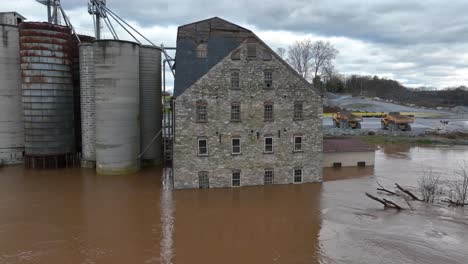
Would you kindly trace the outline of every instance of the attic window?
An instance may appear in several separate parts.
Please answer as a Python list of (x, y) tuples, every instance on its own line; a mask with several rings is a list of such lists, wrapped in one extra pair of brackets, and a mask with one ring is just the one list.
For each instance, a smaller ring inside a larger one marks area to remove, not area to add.
[(240, 60), (240, 50), (238, 49), (234, 51), (233, 51), (231, 55), (231, 59), (234, 60)]
[(201, 43), (197, 45), (196, 50), (196, 57), (199, 58), (207, 58), (207, 54), (208, 50), (207, 51), (208, 46), (207, 48), (207, 43)]
[(257, 45), (254, 43), (250, 43), (248, 44), (247, 45), (247, 57), (251, 58), (255, 58), (256, 57), (257, 49)]

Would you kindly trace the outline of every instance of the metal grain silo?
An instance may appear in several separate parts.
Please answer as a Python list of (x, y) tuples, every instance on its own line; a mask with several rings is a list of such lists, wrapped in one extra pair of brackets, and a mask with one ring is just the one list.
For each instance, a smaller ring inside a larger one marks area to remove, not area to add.
[(162, 141), (162, 133), (154, 139), (157, 134), (161, 129), (162, 117), (161, 79), (161, 49), (153, 46), (142, 46), (140, 49), (140, 102), (141, 124), (141, 150), (144, 151), (142, 158), (142, 160), (155, 164), (162, 164), (162, 158), (161, 160), (162, 153), (161, 147)]
[(96, 95), (95, 99), (96, 109), (96, 170), (100, 174), (114, 175), (135, 173), (139, 168), (138, 156), (140, 151), (139, 88), (139, 45), (131, 42), (111, 40), (102, 40), (94, 42), (95, 78)]
[(29, 22), (20, 24), (20, 46), (22, 77), (23, 105), (24, 111), (26, 167), (54, 167), (74, 165), (76, 160), (75, 147), (73, 101), (73, 90), (70, 55), (71, 39), (71, 32), (69, 28), (57, 25), (46, 23)]
[(95, 109), (95, 92), (94, 69), (94, 44), (87, 43), (79, 45), (79, 59), (80, 81), (81, 128), (82, 156), (81, 165), (84, 167), (94, 167), (96, 159), (96, 152), (95, 148), (96, 136)]
[(0, 27), (0, 52), (0, 163), (14, 163), (21, 162), (23, 158), (24, 144), (24, 135), (23, 116), (21, 102), (21, 76), (20, 67), (19, 44), (19, 35), (17, 26), (1, 24)]

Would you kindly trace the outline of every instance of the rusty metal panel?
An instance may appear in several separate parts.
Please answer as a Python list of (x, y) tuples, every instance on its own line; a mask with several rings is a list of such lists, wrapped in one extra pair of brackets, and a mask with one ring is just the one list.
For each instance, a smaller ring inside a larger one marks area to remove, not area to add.
[(4, 162), (8, 164), (21, 162), (23, 158), (24, 144), (24, 131), (22, 118), (21, 95), (21, 78), (19, 48), (19, 34), (17, 26), (7, 25), (0, 25), (0, 115), (0, 163)]
[(44, 23), (31, 22), (20, 24), (20, 47), (22, 82), (22, 95), (25, 135), (25, 154), (30, 156), (51, 155), (61, 155), (75, 152), (73, 97), (73, 84), (71, 68), (71, 59), (70, 52), (72, 45), (70, 28)]

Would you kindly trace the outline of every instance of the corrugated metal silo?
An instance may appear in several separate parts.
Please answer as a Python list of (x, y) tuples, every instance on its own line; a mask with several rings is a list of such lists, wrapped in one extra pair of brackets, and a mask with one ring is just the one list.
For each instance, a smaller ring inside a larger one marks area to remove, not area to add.
[(75, 151), (73, 100), (73, 90), (70, 55), (71, 41), (71, 33), (69, 28), (57, 25), (46, 23), (29, 22), (20, 24), (20, 45), (25, 132), (26, 167), (56, 167), (62, 164), (66, 166), (74, 164), (76, 159)]
[(161, 133), (154, 141), (155, 135), (161, 130), (162, 116), (161, 80), (161, 49), (153, 46), (142, 46), (140, 49), (140, 102), (141, 124), (141, 150), (144, 151), (142, 159), (151, 163), (158, 164), (162, 164), (162, 149), (161, 151), (162, 137)]
[(99, 174), (116, 175), (133, 173), (139, 170), (139, 164), (138, 157), (140, 150), (139, 89), (139, 44), (130, 42), (111, 40), (101, 40), (94, 43), (95, 51), (94, 55), (95, 63), (95, 79), (96, 95), (95, 99), (96, 109), (96, 169)]
[(95, 93), (94, 70), (94, 44), (87, 43), (79, 45), (80, 92), (81, 110), (81, 121), (82, 155), (81, 165), (84, 167), (95, 167), (96, 153), (95, 149), (96, 135), (95, 110)]
[(21, 76), (20, 67), (19, 44), (19, 38), (18, 27), (11, 25), (0, 25), (0, 54), (0, 163), (17, 163), (22, 161), (24, 148), (24, 128), (22, 120), (23, 116), (21, 104)]

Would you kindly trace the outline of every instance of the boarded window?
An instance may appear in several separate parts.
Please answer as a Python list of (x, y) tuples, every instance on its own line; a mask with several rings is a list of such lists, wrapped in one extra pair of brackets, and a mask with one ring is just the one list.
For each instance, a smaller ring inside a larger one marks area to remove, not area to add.
[(264, 79), (265, 89), (271, 89), (272, 87), (272, 82), (273, 80), (272, 75), (272, 71), (270, 70), (265, 70), (264, 73)]
[(294, 150), (295, 152), (299, 152), (302, 151), (302, 136), (294, 136)]
[(238, 155), (241, 154), (241, 139), (239, 138), (232, 138), (232, 154)]
[(234, 60), (240, 60), (241, 58), (241, 53), (239, 49), (238, 49), (234, 51), (233, 51), (231, 55), (231, 59)]
[(364, 162), (360, 161), (362, 162), (357, 162), (357, 166), (360, 167), (365, 167), (366, 166), (366, 162)]
[(239, 70), (232, 70), (231, 73), (231, 88), (234, 89), (239, 89), (240, 87), (240, 74)]
[(251, 43), (247, 44), (247, 57), (251, 58), (255, 58), (257, 55), (257, 45), (254, 43)]
[(233, 171), (232, 176), (232, 185), (233, 187), (237, 187), (240, 186), (241, 181), (240, 176), (240, 171)]
[(264, 153), (273, 153), (273, 138), (271, 137), (265, 137), (264, 140)]
[(273, 121), (274, 116), (273, 115), (273, 103), (269, 102), (265, 102), (267, 103), (264, 103), (264, 121)]
[(199, 122), (206, 122), (208, 121), (207, 116), (207, 103), (204, 101), (197, 101), (196, 106), (196, 121)]
[(207, 54), (208, 50), (207, 51), (208, 46), (207, 43), (201, 43), (197, 45), (196, 50), (196, 57), (199, 58), (207, 58)]
[(294, 120), (302, 120), (303, 118), (303, 102), (301, 101), (295, 101), (294, 104), (294, 111), (293, 116)]
[(241, 120), (241, 104), (236, 102), (231, 104), (231, 121), (234, 122), (240, 122)]
[(274, 183), (274, 175), (273, 170), (269, 169), (266, 169), (264, 172), (264, 184), (266, 185), (270, 185)]
[(301, 183), (302, 181), (302, 174), (303, 170), (301, 169), (294, 169), (294, 183)]
[(198, 141), (198, 155), (203, 156), (207, 156), (208, 154), (208, 152), (207, 139), (203, 138), (199, 138)]
[(204, 171), (201, 171), (198, 173), (199, 187), (201, 189), (209, 188), (209, 181), (208, 172)]

